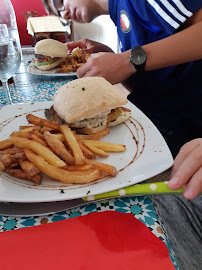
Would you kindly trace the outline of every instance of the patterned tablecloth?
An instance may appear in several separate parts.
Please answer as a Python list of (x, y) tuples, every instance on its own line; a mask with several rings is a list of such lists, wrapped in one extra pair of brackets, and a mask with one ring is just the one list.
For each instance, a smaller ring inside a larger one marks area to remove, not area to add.
[[(38, 217), (40, 216), (25, 218), (17, 218), (2, 216), (0, 216), (0, 232), (8, 231), (53, 222), (86, 215), (93, 212), (114, 211), (125, 213), (132, 213), (135, 217), (146, 225), (159, 239), (165, 243), (169, 250), (170, 257), (176, 269), (179, 269), (175, 256), (171, 247), (162, 223), (156, 212), (150, 196), (133, 196), (131, 197), (111, 199), (100, 202), (88, 204), (84, 206), (75, 208), (63, 212)], [(70, 77), (51, 77), (34, 75), (27, 73), (27, 65), (34, 55), (25, 54), (21, 66), (18, 72), (14, 77), (14, 83), (10, 85), (11, 96), (14, 103), (34, 102), (38, 101), (51, 100), (56, 90), (61, 86), (74, 78)], [(0, 87), (0, 108), (5, 105), (5, 99), (2, 87)], [(166, 179), (161, 178), (161, 181), (165, 181)]]

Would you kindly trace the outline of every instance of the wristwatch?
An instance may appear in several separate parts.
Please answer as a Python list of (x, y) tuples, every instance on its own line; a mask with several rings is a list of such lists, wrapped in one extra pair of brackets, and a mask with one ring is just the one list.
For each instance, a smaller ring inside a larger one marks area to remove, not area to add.
[(141, 46), (134, 46), (136, 47), (132, 47), (130, 57), (130, 61), (135, 67), (135, 68), (138, 72), (141, 71), (145, 71), (145, 67), (147, 58), (147, 54), (146, 53)]

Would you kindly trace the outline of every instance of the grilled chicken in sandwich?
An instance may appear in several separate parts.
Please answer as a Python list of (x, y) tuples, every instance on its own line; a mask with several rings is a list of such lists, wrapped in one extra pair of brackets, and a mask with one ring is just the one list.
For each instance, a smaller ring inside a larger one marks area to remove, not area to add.
[(50, 39), (45, 39), (36, 43), (35, 50), (35, 58), (34, 63), (37, 68), (43, 70), (48, 70), (52, 69), (56, 67), (66, 60), (68, 49), (66, 45), (56, 40)]
[(53, 120), (60, 124), (67, 123), (72, 129), (76, 129), (78, 133), (89, 134), (99, 132), (109, 126), (114, 126), (123, 122), (130, 118), (130, 111), (122, 106), (127, 103), (127, 99), (113, 86), (106, 80), (100, 77), (86, 77), (69, 82), (56, 91), (53, 100), (53, 105), (49, 111)]

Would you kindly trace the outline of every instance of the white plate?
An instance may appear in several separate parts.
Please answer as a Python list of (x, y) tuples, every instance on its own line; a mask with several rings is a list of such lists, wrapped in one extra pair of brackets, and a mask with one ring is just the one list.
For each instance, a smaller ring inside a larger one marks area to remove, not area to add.
[(76, 72), (60, 73), (56, 73), (56, 72), (58, 69), (58, 67), (55, 68), (50, 70), (46, 71), (41, 70), (35, 67), (35, 66), (32, 62), (28, 65), (27, 69), (28, 73), (36, 75), (51, 76), (65, 76), (65, 77), (69, 76), (73, 77), (71, 76), (77, 76), (77, 73)]
[[(164, 139), (157, 129), (153, 124), (139, 109), (129, 102), (126, 106), (131, 109), (132, 118), (124, 123), (110, 128), (110, 134), (106, 135), (102, 140), (104, 141), (125, 144), (126, 146), (126, 151), (119, 153), (109, 153), (109, 157), (105, 158), (97, 158), (98, 161), (110, 164), (116, 167), (118, 172), (117, 177), (106, 177), (92, 183), (81, 185), (68, 185), (51, 179), (43, 174), (42, 184), (38, 186), (26, 180), (17, 179), (10, 176), (5, 173), (0, 172), (0, 201), (17, 202), (39, 202), (58, 201), (85, 197), (87, 194), (94, 195), (122, 188), (137, 183), (154, 176), (162, 172), (171, 167), (173, 163), (173, 159), (169, 149)], [(19, 125), (27, 125), (26, 114), (31, 113), (37, 116), (44, 118), (44, 109), (51, 106), (52, 102), (41, 102), (32, 104), (22, 104), (10, 105), (3, 107), (0, 111), (0, 140), (7, 139), (12, 132), (18, 129)], [(62, 188), (65, 193), (60, 193)]]

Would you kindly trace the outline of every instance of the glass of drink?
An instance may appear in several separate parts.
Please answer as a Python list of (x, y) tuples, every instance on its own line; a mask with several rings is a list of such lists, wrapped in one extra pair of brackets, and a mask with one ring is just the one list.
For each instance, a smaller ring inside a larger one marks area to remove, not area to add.
[(3, 39), (4, 39), (4, 40), (9, 38), (9, 34), (8, 29), (6, 24), (0, 24), (0, 40)]
[(5, 38), (0, 39), (0, 79), (2, 83), (6, 98), (6, 103), (8, 104), (12, 104), (12, 101), (9, 89), (8, 83), (8, 79), (12, 77), (17, 71), (20, 65), (21, 61), (21, 56), (20, 49), (15, 39), (7, 38)]

